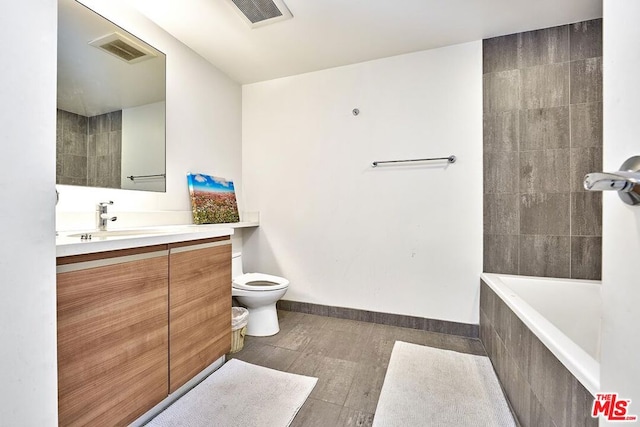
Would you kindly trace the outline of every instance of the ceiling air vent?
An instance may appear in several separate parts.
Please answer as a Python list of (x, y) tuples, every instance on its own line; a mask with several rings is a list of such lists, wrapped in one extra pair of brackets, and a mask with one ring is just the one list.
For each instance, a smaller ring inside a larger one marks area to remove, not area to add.
[(294, 17), (285, 4), (280, 0), (230, 0), (236, 6), (234, 8), (250, 27), (254, 28)]
[(115, 32), (89, 42), (89, 44), (106, 52), (130, 64), (137, 63), (157, 56), (151, 48), (144, 43), (136, 39), (135, 41), (131, 38)]

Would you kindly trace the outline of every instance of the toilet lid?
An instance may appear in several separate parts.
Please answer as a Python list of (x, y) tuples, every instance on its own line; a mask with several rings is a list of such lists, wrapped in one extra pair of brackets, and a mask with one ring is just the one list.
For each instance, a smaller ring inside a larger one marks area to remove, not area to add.
[(259, 273), (247, 273), (233, 279), (232, 284), (234, 288), (253, 291), (260, 291), (277, 290), (287, 288), (289, 284), (288, 280), (282, 277)]

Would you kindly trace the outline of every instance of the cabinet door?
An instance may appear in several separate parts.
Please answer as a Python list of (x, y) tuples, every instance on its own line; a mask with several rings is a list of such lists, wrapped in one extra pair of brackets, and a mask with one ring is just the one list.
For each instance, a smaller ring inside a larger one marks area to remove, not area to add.
[(170, 392), (173, 392), (201, 371), (230, 350), (231, 340), (231, 242), (227, 239), (210, 243), (177, 247), (170, 245), (169, 326), (170, 345), (169, 350), (169, 378)]
[(168, 300), (168, 257), (165, 251), (58, 266), (57, 287), (58, 374), (59, 396), (59, 424), (63, 426), (79, 425), (104, 426), (127, 425), (166, 397), (168, 393)]

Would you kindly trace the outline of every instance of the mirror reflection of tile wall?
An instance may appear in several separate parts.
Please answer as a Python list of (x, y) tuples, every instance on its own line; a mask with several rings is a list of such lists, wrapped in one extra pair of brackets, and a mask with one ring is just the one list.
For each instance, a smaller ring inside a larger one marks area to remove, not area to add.
[(57, 183), (62, 184), (110, 188), (121, 188), (122, 123), (122, 111), (116, 111), (92, 117), (87, 117), (57, 109), (57, 134), (56, 141), (57, 163), (56, 167)]
[(587, 279), (601, 279), (602, 216), (602, 192), (586, 192), (581, 184), (586, 173), (602, 170), (602, 19), (572, 24), (483, 40), (484, 240), (484, 272)]

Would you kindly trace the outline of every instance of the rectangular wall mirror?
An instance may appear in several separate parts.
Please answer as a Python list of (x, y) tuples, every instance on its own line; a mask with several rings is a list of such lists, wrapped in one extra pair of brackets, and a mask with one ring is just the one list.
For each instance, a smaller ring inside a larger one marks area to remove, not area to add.
[(56, 183), (61, 184), (164, 192), (166, 188), (165, 111), (166, 89), (166, 58), (163, 53), (74, 0), (58, 0), (58, 69), (57, 88)]

